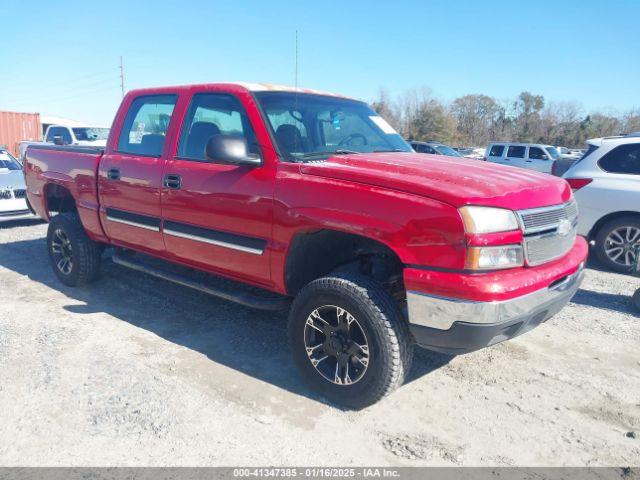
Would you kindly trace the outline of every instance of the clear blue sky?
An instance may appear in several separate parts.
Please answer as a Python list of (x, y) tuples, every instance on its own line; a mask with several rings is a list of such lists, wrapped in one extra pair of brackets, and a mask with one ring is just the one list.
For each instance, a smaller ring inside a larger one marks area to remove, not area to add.
[(333, 91), (370, 101), (382, 86), (394, 95), (415, 87), (429, 86), (436, 97), (447, 101), (468, 93), (484, 93), (501, 99), (510, 98), (525, 90), (544, 95), (547, 100), (581, 102), (586, 112), (597, 109), (616, 112), (640, 105), (640, 2), (635, 0), (605, 1), (440, 1), (247, 1), (188, 0), (158, 1), (0, 1), (3, 32), (0, 50), (0, 109), (31, 111), (109, 124), (120, 100), (118, 57), (124, 56), (126, 89), (160, 85), (237, 80), (294, 84), (294, 31), (299, 30), (299, 85)]

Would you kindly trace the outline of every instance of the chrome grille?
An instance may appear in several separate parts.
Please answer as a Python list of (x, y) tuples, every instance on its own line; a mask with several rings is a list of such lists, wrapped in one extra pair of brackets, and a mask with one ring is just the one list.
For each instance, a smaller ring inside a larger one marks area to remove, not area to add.
[(571, 248), (575, 242), (576, 234), (576, 228), (575, 225), (567, 235), (561, 236), (554, 232), (543, 235), (537, 235), (530, 238), (525, 237), (525, 257), (528, 265), (535, 266), (560, 258), (566, 254)]
[(524, 234), (539, 232), (557, 228), (561, 220), (566, 219), (573, 223), (577, 220), (578, 210), (576, 202), (572, 200), (565, 204), (553, 206), (519, 211), (518, 216), (522, 225)]
[(572, 247), (576, 239), (578, 210), (576, 202), (572, 200), (565, 204), (548, 207), (524, 210), (517, 212), (524, 234), (524, 248), (527, 264), (533, 266), (542, 264), (563, 257)]
[(17, 199), (22, 199), (26, 198), (26, 190), (24, 189), (17, 189), (13, 191), (14, 193), (14, 197)]

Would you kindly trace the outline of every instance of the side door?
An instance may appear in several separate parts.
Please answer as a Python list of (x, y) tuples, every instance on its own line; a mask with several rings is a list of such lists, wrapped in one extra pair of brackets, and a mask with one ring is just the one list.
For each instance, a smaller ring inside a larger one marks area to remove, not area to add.
[(516, 145), (510, 145), (507, 149), (506, 155), (504, 158), (504, 164), (524, 168), (528, 168), (525, 162), (526, 146)]
[[(258, 112), (253, 104), (254, 124), (237, 96), (219, 90), (193, 94), (182, 124), (175, 154), (165, 165), (162, 195), (162, 209), (164, 240), (168, 255), (188, 265), (265, 285), (270, 284), (269, 241), (271, 234), (275, 164), (266, 161), (255, 135)], [(264, 162), (259, 166), (219, 164), (205, 157), (205, 151), (208, 140), (215, 135), (242, 136), (246, 139), (250, 153), (260, 155)]]
[(525, 161), (527, 168), (546, 173), (551, 173), (554, 160), (550, 158), (549, 154), (539, 147), (533, 146), (528, 146), (528, 157)]
[(162, 183), (162, 172), (166, 158), (164, 154), (166, 137), (178, 96), (174, 94), (143, 95), (135, 98), (129, 104), (127, 110), (116, 139), (108, 148), (100, 163), (98, 179), (102, 223), (108, 236), (115, 244), (155, 254), (164, 252), (164, 242), (160, 231), (161, 217), (160, 199)]

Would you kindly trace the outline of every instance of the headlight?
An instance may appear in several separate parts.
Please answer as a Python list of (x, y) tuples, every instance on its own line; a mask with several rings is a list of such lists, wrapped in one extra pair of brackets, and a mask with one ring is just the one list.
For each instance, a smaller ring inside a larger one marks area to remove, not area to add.
[(516, 216), (513, 211), (506, 209), (490, 207), (474, 206), (466, 206), (459, 209), (467, 233), (477, 234), (492, 233), (511, 231), (519, 229), (519, 225)]
[(501, 246), (477, 247), (469, 247), (467, 251), (466, 265), (466, 269), (473, 270), (487, 270), (509, 268), (519, 267), (524, 265), (524, 259), (523, 250), (521, 245), (505, 245)]

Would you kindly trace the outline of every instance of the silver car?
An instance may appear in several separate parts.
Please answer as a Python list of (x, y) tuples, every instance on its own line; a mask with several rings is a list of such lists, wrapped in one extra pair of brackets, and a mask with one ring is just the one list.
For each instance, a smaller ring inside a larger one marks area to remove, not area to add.
[(28, 218), (34, 218), (28, 206), (26, 198), (26, 189), (22, 166), (8, 151), (0, 148), (0, 222), (4, 221)]

